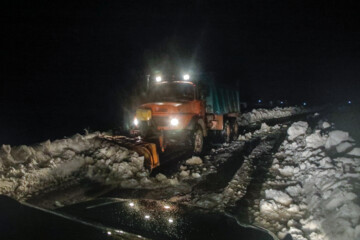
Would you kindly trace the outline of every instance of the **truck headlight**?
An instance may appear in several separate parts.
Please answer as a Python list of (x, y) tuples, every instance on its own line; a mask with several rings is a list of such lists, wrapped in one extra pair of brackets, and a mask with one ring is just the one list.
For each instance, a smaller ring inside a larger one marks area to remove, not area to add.
[(157, 81), (155, 82), (161, 82), (162, 81), (162, 77), (160, 76), (156, 76), (155, 80)]
[(138, 126), (139, 122), (137, 118), (135, 116), (133, 123), (135, 126)]
[(170, 122), (171, 125), (173, 126), (177, 126), (179, 124), (179, 120), (176, 118), (172, 118)]

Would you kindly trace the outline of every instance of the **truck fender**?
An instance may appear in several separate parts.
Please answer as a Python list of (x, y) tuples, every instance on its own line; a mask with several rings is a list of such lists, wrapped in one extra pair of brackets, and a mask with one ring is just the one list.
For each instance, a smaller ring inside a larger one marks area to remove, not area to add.
[(205, 123), (203, 119), (199, 118), (197, 122), (202, 128), (204, 137), (208, 136), (207, 135), (207, 131)]

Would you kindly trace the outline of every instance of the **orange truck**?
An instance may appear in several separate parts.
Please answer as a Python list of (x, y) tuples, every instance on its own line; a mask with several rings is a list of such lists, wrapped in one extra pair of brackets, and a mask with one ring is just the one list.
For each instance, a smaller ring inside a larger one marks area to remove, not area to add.
[(211, 136), (219, 138), (226, 143), (238, 138), (238, 125), (237, 121), (240, 115), (240, 103), (239, 92), (234, 89), (226, 88), (216, 85), (212, 77), (204, 75), (192, 76), (185, 74), (179, 76), (175, 75), (159, 75), (149, 76), (148, 83), (149, 88), (147, 94), (146, 101), (136, 109), (136, 113), (133, 120), (133, 124), (132, 133), (139, 134), (146, 142), (155, 142), (162, 153), (171, 145), (177, 145), (190, 146), (195, 155), (199, 155), (203, 152), (205, 139)]

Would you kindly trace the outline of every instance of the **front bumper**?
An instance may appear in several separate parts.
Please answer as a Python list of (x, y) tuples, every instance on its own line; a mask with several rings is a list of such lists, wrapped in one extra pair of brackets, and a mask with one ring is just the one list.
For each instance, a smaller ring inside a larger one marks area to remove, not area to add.
[(152, 142), (156, 141), (161, 137), (163, 137), (167, 145), (173, 145), (183, 144), (187, 145), (191, 143), (191, 131), (186, 129), (181, 129), (183, 130), (157, 130), (153, 131), (145, 137), (145, 139)]
[[(137, 134), (148, 140), (151, 139), (157, 139), (162, 136), (170, 142), (185, 142), (190, 137), (191, 131), (190, 122), (193, 116), (192, 114), (185, 114), (181, 115), (176, 115), (156, 116), (152, 116), (151, 120), (144, 121), (140, 121), (138, 127), (131, 130), (131, 133)], [(179, 124), (175, 126), (171, 125), (171, 119), (178, 118)]]

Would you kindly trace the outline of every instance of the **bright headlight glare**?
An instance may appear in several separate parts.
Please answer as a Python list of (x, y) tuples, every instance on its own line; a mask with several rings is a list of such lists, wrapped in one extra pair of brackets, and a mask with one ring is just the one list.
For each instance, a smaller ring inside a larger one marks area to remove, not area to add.
[(162, 77), (160, 76), (158, 76), (155, 78), (156, 82), (161, 82), (162, 81)]
[(190, 79), (190, 75), (189, 74), (185, 74), (183, 77), (184, 80), (189, 80)]
[(179, 124), (179, 120), (175, 118), (173, 118), (172, 120), (171, 118), (170, 124), (173, 126), (177, 126)]
[(135, 117), (133, 122), (135, 126), (138, 126), (139, 122), (137, 118), (136, 119)]

